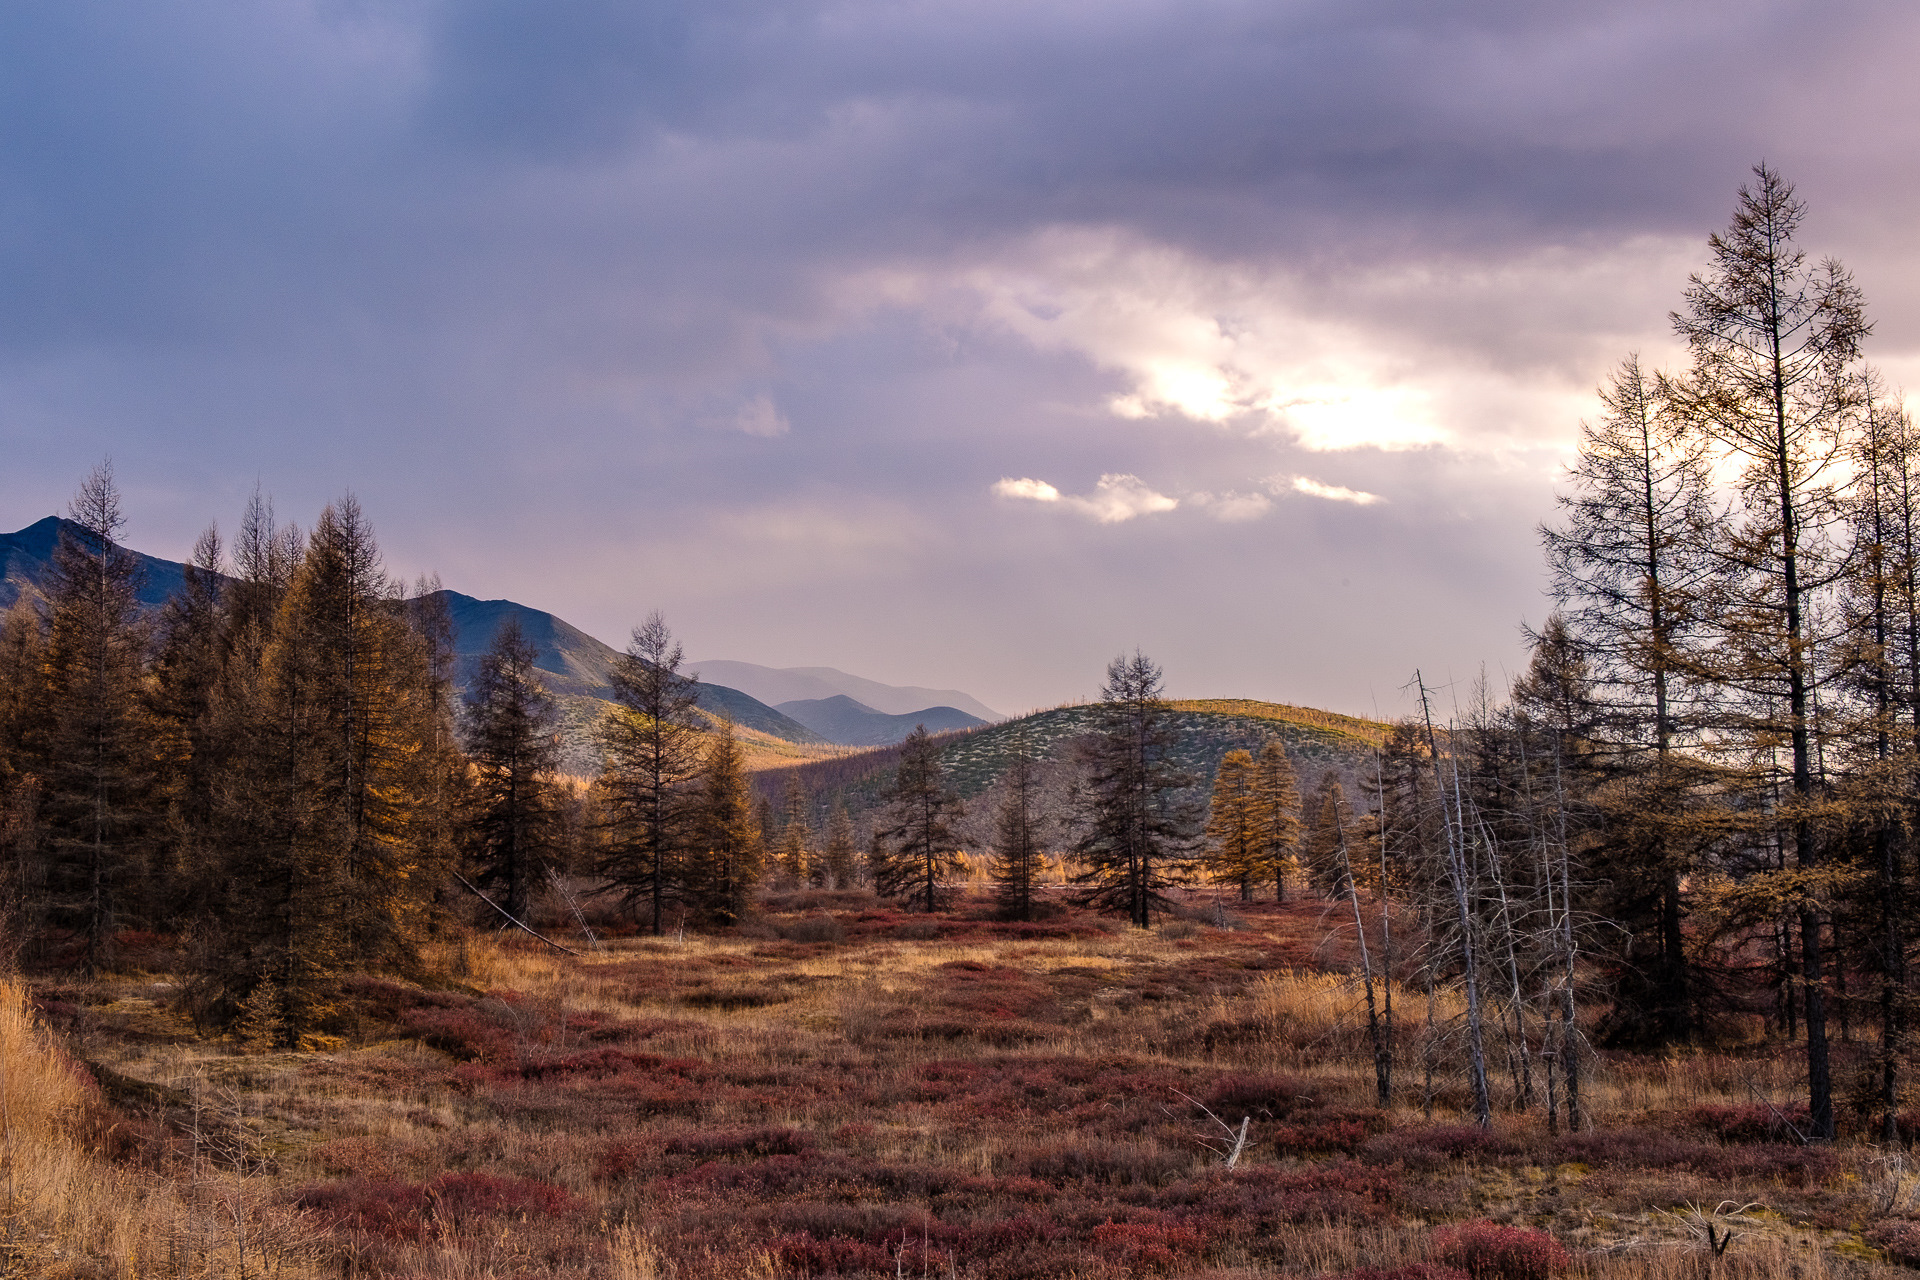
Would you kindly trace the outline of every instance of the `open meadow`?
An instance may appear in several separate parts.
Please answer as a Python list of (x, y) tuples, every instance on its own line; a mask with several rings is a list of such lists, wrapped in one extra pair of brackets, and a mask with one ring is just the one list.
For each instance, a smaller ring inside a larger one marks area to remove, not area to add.
[[(296, 1055), (201, 1038), (176, 1010), (169, 938), (128, 938), (126, 973), (92, 984), (40, 982), (0, 1004), (6, 1156), (4, 1274), (58, 1277), (678, 1277), (943, 1276), (948, 1277), (1353, 1276), (1360, 1280), (1546, 1280), (1550, 1277), (1810, 1280), (1893, 1273), (1920, 1248), (1913, 1174), (1904, 1155), (1847, 1138), (1829, 1147), (1794, 1140), (1795, 1047), (1779, 1042), (1653, 1058), (1601, 1055), (1588, 1065), (1589, 1129), (1549, 1135), (1539, 1103), (1517, 1110), (1513, 1045), (1492, 1044), (1500, 1108), (1490, 1132), (1473, 1127), (1447, 1026), (1458, 1010), (1409, 987), (1396, 987), (1394, 1106), (1381, 1110), (1340, 910), (1318, 901), (1233, 908), (1222, 929), (1210, 894), (1148, 932), (1063, 908), (1039, 925), (995, 923), (980, 898), (935, 915), (906, 915), (861, 892), (773, 896), (756, 922), (733, 934), (617, 938), (577, 956), (492, 932), (439, 943), (423, 981), (353, 978), (335, 1015), (339, 1043)], [(1231, 1169), (1224, 1158), (1245, 1120), (1246, 1146)]]

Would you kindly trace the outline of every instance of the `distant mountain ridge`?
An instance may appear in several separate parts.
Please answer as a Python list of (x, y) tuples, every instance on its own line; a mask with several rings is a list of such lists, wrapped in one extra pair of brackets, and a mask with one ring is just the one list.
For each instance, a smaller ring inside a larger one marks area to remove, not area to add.
[[(506, 600), (482, 600), (449, 590), (435, 593), (444, 599), (453, 624), (457, 683), (464, 689), (501, 626), (512, 616), (539, 652), (536, 664), (547, 687), (561, 705), (570, 767), (588, 771), (596, 761), (590, 733), (604, 703), (612, 699), (612, 666), (618, 651), (552, 614)], [(80, 530), (63, 518), (50, 516), (11, 534), (0, 534), (0, 608), (9, 607), (27, 592), (39, 589), (50, 571), (53, 553), (63, 529)], [(702, 683), (698, 692), (701, 709), (794, 744), (822, 744), (826, 739), (757, 699), (732, 687)], [(143, 574), (137, 597), (142, 605), (157, 610), (183, 587), (185, 565), (133, 551)]]
[(986, 722), (999, 722), (1008, 718), (960, 690), (888, 685), (828, 667), (771, 668), (752, 663), (724, 660), (709, 660), (688, 664), (707, 678), (718, 680), (748, 693), (771, 706), (796, 701), (825, 701), (842, 694), (872, 710), (887, 715), (911, 715), (926, 709), (945, 706)]
[[(434, 594), (444, 599), (455, 630), (454, 645), (459, 682), (465, 687), (502, 626), (513, 618), (537, 653), (535, 665), (549, 691), (559, 699), (587, 698), (609, 703), (614, 697), (612, 671), (620, 652), (552, 614), (504, 599), (482, 600), (448, 589)], [(807, 726), (737, 689), (702, 681), (697, 688), (701, 709), (790, 742), (814, 744), (829, 741)]]
[[(62, 530), (71, 530), (77, 537), (83, 528), (61, 517), (49, 516), (13, 533), (0, 535), (0, 608), (9, 608), (28, 590), (38, 590), (51, 566), (53, 554)], [(142, 605), (157, 609), (183, 587), (185, 565), (133, 551), (142, 575), (136, 596)]]
[(908, 714), (891, 715), (878, 711), (842, 693), (825, 699), (788, 701), (774, 708), (836, 744), (855, 746), (883, 746), (902, 741), (918, 726), (924, 726), (931, 734), (983, 726), (988, 722), (949, 706), (926, 707)]

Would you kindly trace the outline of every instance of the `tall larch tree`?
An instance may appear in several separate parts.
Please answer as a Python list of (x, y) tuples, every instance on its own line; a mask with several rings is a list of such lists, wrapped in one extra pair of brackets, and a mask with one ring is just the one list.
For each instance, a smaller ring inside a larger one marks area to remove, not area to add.
[(1535, 641), (1537, 653), (1580, 665), (1581, 708), (1532, 706), (1564, 792), (1580, 791), (1599, 820), (1593, 824), (1593, 865), (1605, 889), (1593, 906), (1628, 926), (1613, 935), (1616, 957), (1608, 1038), (1619, 1044), (1655, 1044), (1687, 1039), (1696, 1032), (1700, 979), (1688, 957), (1683, 930), (1683, 886), (1696, 879), (1714, 826), (1699, 813), (1698, 794), (1710, 784), (1690, 747), (1702, 725), (1705, 626), (1715, 563), (1711, 550), (1719, 517), (1713, 506), (1708, 437), (1690, 424), (1683, 390), (1628, 357), (1599, 392), (1602, 414), (1581, 427), (1579, 453), (1559, 502), (1564, 519), (1541, 530), (1558, 611)]
[(844, 802), (836, 800), (829, 817), (823, 860), (831, 888), (844, 890), (854, 887), (858, 876), (859, 851), (855, 838), (852, 821)]
[(1312, 803), (1312, 817), (1306, 833), (1306, 859), (1311, 885), (1323, 898), (1344, 899), (1355, 891), (1349, 847), (1356, 837), (1357, 825), (1342, 784), (1336, 773), (1327, 771), (1316, 789)]
[(878, 829), (884, 856), (876, 871), (876, 893), (917, 903), (928, 913), (938, 909), (942, 885), (957, 871), (959, 848), (952, 825), (963, 813), (959, 798), (946, 784), (938, 747), (921, 724), (904, 740), (888, 799), (887, 815)]
[(995, 819), (991, 872), (997, 914), (1008, 920), (1030, 921), (1035, 918), (1035, 886), (1044, 865), (1042, 833), (1046, 820), (1039, 801), (1035, 763), (1028, 734), (1023, 728), (1015, 730), (1009, 763), (1002, 779), (1003, 794)]
[(1272, 824), (1263, 809), (1263, 798), (1257, 785), (1255, 760), (1244, 748), (1227, 751), (1216, 771), (1211, 796), (1207, 835), (1211, 846), (1207, 861), (1209, 873), (1216, 882), (1236, 884), (1242, 902), (1253, 901), (1255, 881), (1264, 880), (1269, 866), (1264, 856)]
[(601, 722), (599, 734), (606, 765), (599, 781), (606, 823), (599, 870), (607, 883), (656, 935), (663, 931), (665, 915), (683, 880), (679, 859), (686, 845), (687, 784), (703, 766), (703, 732), (698, 713), (698, 675), (682, 672), (683, 652), (658, 610), (634, 631), (629, 646), (613, 668), (617, 704)]
[[(1806, 209), (1779, 173), (1762, 164), (1742, 189), (1729, 230), (1710, 238), (1711, 267), (1691, 279), (1684, 310), (1673, 315), (1674, 330), (1688, 345), (1692, 365), (1678, 392), (1677, 409), (1740, 466), (1738, 512), (1719, 540), (1721, 565), (1710, 678), (1721, 690), (1717, 739), (1785, 784), (1775, 823), (1803, 884), (1823, 863), (1816, 811), (1816, 713), (1824, 638), (1816, 631), (1811, 607), (1818, 585), (1836, 571), (1840, 549), (1832, 535), (1841, 515), (1835, 487), (1844, 479), (1848, 434), (1861, 406), (1855, 363), (1869, 329), (1861, 293), (1837, 261), (1809, 262), (1795, 240)], [(1795, 891), (1800, 939), (1799, 973), (1806, 1027), (1811, 1129), (1821, 1139), (1835, 1135), (1828, 1039), (1826, 925), (1818, 891)], [(1768, 763), (1770, 741), (1786, 742), (1789, 759), (1777, 772)]]
[(1296, 772), (1278, 736), (1268, 736), (1254, 762), (1253, 782), (1258, 798), (1259, 810), (1266, 823), (1260, 845), (1260, 864), (1265, 876), (1274, 886), (1276, 904), (1285, 902), (1287, 880), (1297, 867), (1304, 827), (1301, 810), (1302, 806)]
[(497, 631), (466, 692), (462, 734), (473, 777), (465, 844), (478, 884), (497, 889), (502, 907), (515, 918), (524, 921), (531, 898), (561, 844), (560, 818), (553, 782), (558, 752), (558, 711), (534, 668), (539, 654), (512, 617)]
[(50, 925), (71, 937), (82, 972), (98, 973), (115, 963), (114, 936), (140, 901), (141, 882), (158, 837), (156, 737), (147, 707), (144, 661), (148, 635), (136, 595), (140, 579), (138, 560), (115, 541), (125, 523), (110, 465), (103, 463), (85, 479), (73, 500), (53, 558), (48, 590), (44, 735), (37, 756), (43, 784), (40, 823)]
[(746, 773), (745, 760), (730, 722), (722, 722), (717, 733), (710, 735), (699, 772), (692, 785), (688, 830), (687, 898), (689, 907), (719, 924), (733, 925), (746, 917), (762, 873), (764, 858), (761, 830)]
[(1183, 793), (1195, 781), (1175, 760), (1171, 710), (1164, 697), (1161, 670), (1139, 651), (1131, 658), (1117, 657), (1109, 664), (1093, 731), (1084, 742), (1083, 757), (1086, 773), (1081, 815), (1084, 833), (1073, 849), (1082, 869), (1074, 876), (1083, 904), (1124, 915), (1136, 927), (1149, 928), (1153, 912), (1172, 908), (1164, 890), (1188, 879), (1204, 817)]

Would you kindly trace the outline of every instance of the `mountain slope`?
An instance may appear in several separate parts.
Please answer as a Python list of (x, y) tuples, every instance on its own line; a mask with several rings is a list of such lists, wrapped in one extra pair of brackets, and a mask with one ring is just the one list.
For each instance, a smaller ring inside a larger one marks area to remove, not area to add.
[(824, 701), (842, 694), (875, 711), (890, 715), (909, 715), (926, 708), (945, 706), (990, 723), (1007, 718), (960, 690), (888, 685), (828, 667), (772, 668), (744, 662), (715, 660), (689, 664), (706, 678), (720, 681), (745, 691), (771, 706), (792, 701)]
[[(1336, 770), (1355, 783), (1365, 782), (1374, 750), (1384, 736), (1386, 726), (1367, 720), (1287, 705), (1240, 699), (1174, 701), (1171, 706), (1175, 762), (1194, 776), (1198, 790), (1207, 790), (1224, 754), (1238, 747), (1256, 752), (1268, 737), (1279, 737), (1294, 765), (1304, 793), (1328, 770)], [(1006, 770), (1021, 735), (1035, 759), (1072, 765), (1075, 743), (1096, 727), (1097, 704), (1062, 706), (982, 728), (942, 735), (941, 762), (948, 785), (968, 800), (988, 791)], [(789, 774), (795, 775), (823, 811), (834, 799), (845, 803), (855, 818), (880, 806), (900, 754), (898, 745), (765, 771), (756, 776), (756, 788), (770, 796), (779, 795)]]
[[(549, 689), (559, 699), (613, 700), (612, 668), (619, 655), (616, 650), (552, 614), (507, 600), (480, 600), (454, 591), (442, 591), (455, 631), (454, 645), (460, 682), (464, 687), (501, 627), (511, 618), (518, 619), (522, 632), (537, 650), (536, 666)], [(794, 743), (820, 743), (825, 739), (805, 726), (737, 689), (703, 682), (699, 687), (699, 706), (744, 728), (757, 730)]]
[[(49, 516), (15, 533), (0, 535), (0, 608), (10, 607), (30, 588), (36, 589), (45, 581), (61, 531), (66, 528), (80, 534), (80, 527), (60, 517)], [(145, 606), (157, 608), (179, 591), (184, 582), (184, 564), (133, 552), (143, 574), (136, 597)]]
[[(592, 764), (591, 728), (611, 694), (611, 670), (617, 651), (554, 615), (506, 600), (480, 600), (451, 590), (436, 593), (444, 598), (455, 629), (456, 681), (464, 688), (501, 624), (513, 616), (540, 653), (535, 665), (561, 705), (571, 765), (583, 769)], [(8, 606), (46, 581), (61, 529), (74, 526), (59, 517), (48, 517), (14, 533), (0, 535), (0, 609)], [(824, 744), (824, 738), (751, 696), (727, 686), (702, 684), (699, 703), (703, 710), (784, 742), (811, 745)], [(155, 610), (183, 586), (185, 565), (135, 552), (143, 576), (137, 599)]]
[(791, 701), (779, 704), (775, 709), (817, 733), (830, 742), (843, 745), (868, 746), (886, 745), (904, 740), (917, 726), (924, 725), (931, 734), (983, 726), (985, 721), (949, 706), (926, 707), (908, 714), (886, 715), (843, 694), (824, 699)]

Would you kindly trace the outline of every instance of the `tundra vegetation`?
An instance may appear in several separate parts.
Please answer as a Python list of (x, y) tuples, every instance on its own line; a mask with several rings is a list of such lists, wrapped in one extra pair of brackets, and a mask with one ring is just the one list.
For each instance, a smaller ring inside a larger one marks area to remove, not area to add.
[(1797, 248), (1804, 209), (1780, 175), (1760, 167), (1673, 319), (1690, 364), (1666, 373), (1625, 360), (1604, 389), (1544, 540), (1556, 611), (1512, 688), (1406, 686), (1411, 715), (1386, 725), (1238, 703), (1169, 703), (1145, 654), (1115, 658), (1097, 704), (751, 776), (732, 727), (705, 717), (664, 618), (636, 628), (603, 723), (598, 777), (558, 774), (554, 714), (523, 636), (502, 633), (461, 696), (433, 590), (389, 579), (364, 512), (344, 498), (300, 535), (255, 498), (230, 548), (210, 529), (172, 602), (143, 612), (110, 470), (85, 480), (45, 583), (0, 622), (0, 833), (10, 974), (0, 986), (0, 1274), (84, 1277), (928, 1277), (1313, 1276), (1352, 1280), (1824, 1280), (1920, 1265), (1910, 908), (1920, 819), (1920, 436), (1860, 355), (1871, 326), (1851, 277)]

